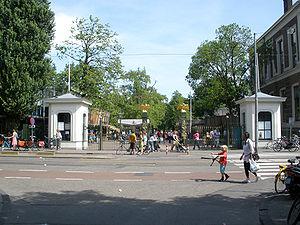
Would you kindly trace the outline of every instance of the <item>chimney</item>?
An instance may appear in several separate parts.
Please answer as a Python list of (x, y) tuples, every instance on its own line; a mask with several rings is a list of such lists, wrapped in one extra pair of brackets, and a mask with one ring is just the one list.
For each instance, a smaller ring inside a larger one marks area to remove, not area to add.
[(285, 13), (290, 10), (293, 4), (293, 1), (291, 0), (283, 0), (284, 8), (284, 13)]

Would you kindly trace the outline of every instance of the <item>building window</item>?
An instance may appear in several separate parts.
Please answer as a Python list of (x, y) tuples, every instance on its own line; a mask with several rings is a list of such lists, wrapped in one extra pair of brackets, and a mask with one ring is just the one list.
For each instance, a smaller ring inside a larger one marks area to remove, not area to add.
[(66, 141), (70, 141), (71, 125), (71, 117), (70, 113), (59, 113), (58, 116), (58, 128), (61, 132), (62, 136), (62, 140)]
[(287, 31), (289, 39), (290, 44), (289, 47), (290, 48), (289, 50), (292, 62), (291, 62), (293, 66), (293, 69), (296, 65), (298, 60), (297, 43), (297, 34), (295, 26), (290, 28)]
[(284, 56), (283, 41), (284, 40), (280, 39), (276, 42), (277, 54), (277, 73), (283, 73), (284, 65)]
[(259, 139), (262, 140), (271, 140), (272, 138), (272, 126), (271, 119), (272, 117), (270, 112), (259, 112), (258, 117), (258, 129)]
[(298, 85), (293, 87), (294, 99), (293, 98), (294, 102), (295, 116), (295, 120), (298, 121), (300, 121), (300, 86)]
[[(287, 109), (287, 105), (286, 102), (282, 102), (281, 105), (281, 118), (282, 122), (286, 122), (287, 121), (286, 119), (287, 117), (285, 108), (286, 109)], [(279, 94), (280, 92), (280, 97), (286, 97), (286, 90), (287, 89), (284, 88), (280, 89)]]

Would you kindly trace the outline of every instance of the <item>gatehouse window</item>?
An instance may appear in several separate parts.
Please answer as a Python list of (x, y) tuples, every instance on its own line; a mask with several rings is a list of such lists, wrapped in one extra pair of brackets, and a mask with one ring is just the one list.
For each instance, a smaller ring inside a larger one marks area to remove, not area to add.
[(62, 135), (62, 140), (65, 141), (70, 141), (71, 127), (71, 117), (70, 113), (59, 113), (58, 116), (58, 128), (60, 131)]
[(258, 117), (258, 131), (259, 139), (262, 140), (271, 140), (272, 138), (272, 124), (271, 122), (272, 116), (270, 112), (259, 112)]

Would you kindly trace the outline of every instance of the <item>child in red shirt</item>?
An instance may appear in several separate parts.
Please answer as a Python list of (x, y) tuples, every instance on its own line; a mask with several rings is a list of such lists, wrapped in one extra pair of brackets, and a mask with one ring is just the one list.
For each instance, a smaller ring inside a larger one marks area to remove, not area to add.
[[(219, 156), (219, 160), (218, 161), (220, 165), (220, 167), (221, 179), (218, 181), (226, 181), (229, 177), (230, 176), (226, 173), (225, 172), (226, 167), (227, 163), (227, 153), (228, 149), (227, 145), (222, 145), (221, 148), (221, 152), (217, 153), (212, 153), (210, 154)], [(224, 178), (225, 176), (225, 180)]]

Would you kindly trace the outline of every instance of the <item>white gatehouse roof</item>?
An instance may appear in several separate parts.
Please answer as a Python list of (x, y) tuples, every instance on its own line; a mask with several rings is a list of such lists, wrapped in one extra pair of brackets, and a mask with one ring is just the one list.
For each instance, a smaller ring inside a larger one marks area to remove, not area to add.
[[(257, 97), (259, 102), (274, 102), (272, 103), (279, 102), (283, 102), (287, 99), (284, 97), (274, 96), (266, 94), (262, 92), (257, 92)], [(237, 101), (235, 102), (238, 104), (244, 103), (247, 102), (254, 102), (255, 100), (255, 94), (254, 94), (250, 96), (245, 96), (244, 98)]]
[(74, 95), (70, 93), (67, 93), (60, 96), (55, 97), (47, 99), (45, 99), (45, 102), (48, 103), (79, 103), (83, 103), (88, 105), (92, 105), (92, 103), (88, 101), (88, 100)]

